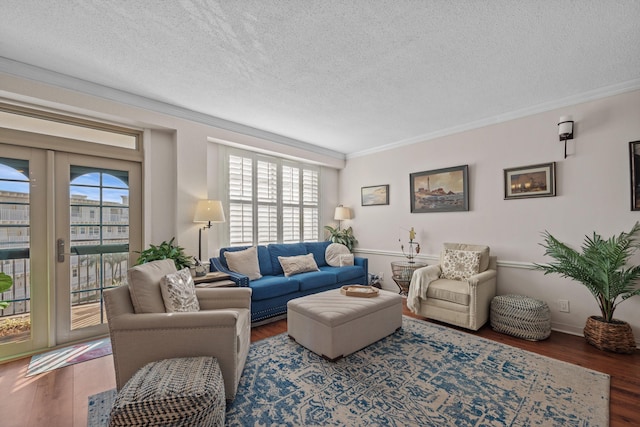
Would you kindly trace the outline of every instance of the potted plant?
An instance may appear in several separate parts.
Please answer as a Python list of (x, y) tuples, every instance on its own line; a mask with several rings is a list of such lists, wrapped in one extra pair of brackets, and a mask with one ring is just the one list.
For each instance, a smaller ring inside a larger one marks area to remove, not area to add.
[(358, 240), (354, 237), (352, 227), (349, 227), (345, 229), (334, 228), (328, 225), (324, 227), (329, 233), (329, 240), (335, 243), (339, 243), (345, 245), (352, 252), (354, 247)]
[[(0, 295), (1, 297), (2, 293), (8, 290), (12, 287), (13, 283), (12, 277), (3, 272), (0, 272)], [(10, 302), (6, 301), (1, 301), (0, 299), (0, 309), (6, 309), (10, 304)]]
[(173, 259), (177, 269), (180, 270), (186, 267), (191, 267), (192, 263), (192, 256), (187, 256), (184, 252), (184, 248), (173, 244), (175, 237), (173, 237), (169, 242), (164, 241), (158, 246), (151, 244), (150, 247), (140, 252), (140, 255), (135, 264), (138, 265), (152, 261), (166, 259)]
[(601, 312), (601, 316), (590, 316), (587, 320), (584, 330), (585, 337), (589, 343), (600, 349), (620, 353), (630, 353), (635, 351), (636, 346), (631, 327), (628, 323), (614, 318), (614, 311), (620, 303), (633, 296), (640, 295), (640, 289), (635, 285), (640, 277), (640, 266), (628, 266), (628, 261), (640, 246), (638, 235), (640, 228), (640, 222), (637, 222), (629, 232), (623, 232), (606, 240), (594, 232), (592, 237), (586, 236), (580, 252), (573, 249), (558, 240), (548, 232), (543, 232), (544, 242), (540, 245), (545, 248), (545, 255), (551, 256), (555, 261), (549, 264), (535, 264), (535, 268), (542, 271), (546, 274), (555, 273), (579, 282), (585, 285), (595, 298)]

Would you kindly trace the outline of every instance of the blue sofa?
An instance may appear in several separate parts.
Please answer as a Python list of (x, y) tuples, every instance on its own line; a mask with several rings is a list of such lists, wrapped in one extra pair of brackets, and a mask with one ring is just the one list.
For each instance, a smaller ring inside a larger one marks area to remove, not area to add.
[[(210, 258), (210, 270), (227, 273), (237, 286), (252, 288), (251, 321), (255, 322), (286, 313), (287, 309), (287, 302), (291, 299), (340, 287), (349, 284), (359, 284), (366, 285), (368, 280), (368, 258), (354, 257), (354, 266), (334, 267), (327, 265), (325, 258), (325, 251), (331, 242), (325, 242), (311, 242), (284, 244), (272, 244), (257, 247), (258, 261), (262, 278), (250, 281), (247, 276), (229, 270), (224, 254), (228, 251), (237, 251), (246, 249), (250, 246), (220, 248), (220, 257)], [(307, 272), (285, 277), (277, 256), (287, 257), (312, 253), (320, 271)]]

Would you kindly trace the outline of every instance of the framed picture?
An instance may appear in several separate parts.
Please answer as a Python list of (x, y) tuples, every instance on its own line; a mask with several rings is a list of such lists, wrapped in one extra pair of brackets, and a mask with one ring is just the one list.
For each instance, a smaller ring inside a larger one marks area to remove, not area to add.
[(385, 205), (389, 205), (389, 185), (380, 185), (376, 186), (362, 187), (361, 190), (361, 206)]
[(555, 162), (527, 166), (504, 169), (504, 199), (515, 199), (539, 197), (547, 197), (556, 195), (555, 177)]
[(631, 192), (631, 210), (636, 211), (640, 210), (640, 141), (633, 141), (629, 143), (630, 149), (630, 162)]
[(437, 212), (469, 211), (468, 170), (468, 165), (459, 166), (435, 170), (414, 173), (410, 174), (411, 213)]

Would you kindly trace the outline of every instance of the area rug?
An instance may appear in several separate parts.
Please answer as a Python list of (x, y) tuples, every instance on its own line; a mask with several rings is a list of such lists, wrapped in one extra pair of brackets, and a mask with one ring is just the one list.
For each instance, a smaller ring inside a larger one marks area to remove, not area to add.
[[(609, 376), (604, 374), (528, 352), (441, 326), (405, 317), (402, 330), (366, 348), (335, 363), (329, 362), (302, 347), (283, 334), (252, 344), (236, 398), (227, 408), (227, 426), (322, 426), (326, 425), (373, 426), (572, 426), (591, 427), (608, 426), (609, 412)], [(89, 398), (89, 427), (105, 426), (115, 391), (111, 390)]]
[(28, 377), (63, 367), (101, 357), (108, 355), (112, 353), (111, 345), (109, 337), (102, 339), (73, 345), (32, 356), (28, 368), (26, 376)]

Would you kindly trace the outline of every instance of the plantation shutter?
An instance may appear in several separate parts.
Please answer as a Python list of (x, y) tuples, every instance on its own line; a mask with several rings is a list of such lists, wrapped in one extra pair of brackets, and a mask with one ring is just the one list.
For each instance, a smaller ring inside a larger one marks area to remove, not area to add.
[(317, 241), (319, 236), (319, 173), (316, 167), (250, 153), (245, 153), (234, 150), (227, 155), (228, 162), (229, 232), (229, 242), (231, 246), (265, 245), (271, 243), (287, 243), (303, 241)]

